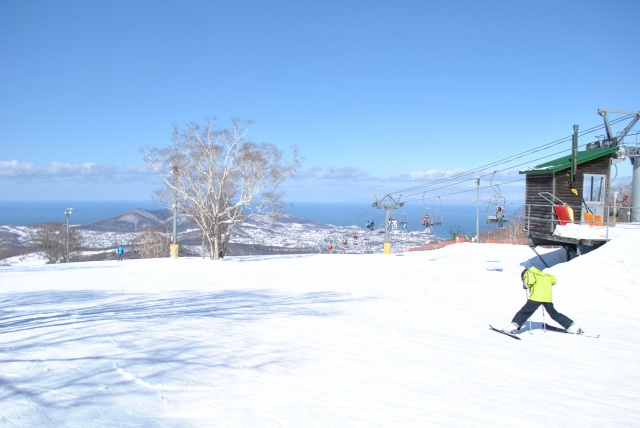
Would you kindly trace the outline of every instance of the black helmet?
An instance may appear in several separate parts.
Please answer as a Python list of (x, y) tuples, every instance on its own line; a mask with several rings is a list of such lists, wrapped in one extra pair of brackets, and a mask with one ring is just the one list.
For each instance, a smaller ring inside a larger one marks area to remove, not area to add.
[(524, 277), (525, 275), (528, 270), (528, 268), (526, 268), (522, 270), (521, 275), (521, 279), (524, 280)]

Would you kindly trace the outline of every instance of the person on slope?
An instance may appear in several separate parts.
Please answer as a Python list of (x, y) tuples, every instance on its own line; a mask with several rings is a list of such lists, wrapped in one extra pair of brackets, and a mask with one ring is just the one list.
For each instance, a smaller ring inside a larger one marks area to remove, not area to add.
[(521, 277), (524, 288), (529, 290), (529, 298), (525, 304), (515, 315), (511, 323), (503, 331), (513, 333), (519, 329), (531, 316), (538, 308), (541, 304), (549, 315), (565, 329), (567, 333), (580, 334), (582, 331), (570, 318), (558, 312), (554, 307), (552, 300), (552, 286), (558, 282), (554, 275), (545, 273), (534, 267), (524, 269), (521, 273)]
[(123, 259), (124, 250), (123, 245), (119, 245), (118, 249), (117, 247), (118, 261), (122, 261)]

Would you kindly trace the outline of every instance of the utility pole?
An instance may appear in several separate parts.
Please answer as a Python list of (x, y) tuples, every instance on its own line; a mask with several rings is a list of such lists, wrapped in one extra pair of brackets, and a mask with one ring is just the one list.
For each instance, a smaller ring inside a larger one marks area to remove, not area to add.
[(476, 243), (479, 243), (479, 200), (480, 202), (479, 193), (480, 177), (478, 176), (473, 178), (477, 187), (477, 199), (476, 220), (476, 235), (475, 239)]
[(381, 209), (385, 209), (385, 227), (384, 250), (384, 254), (390, 254), (390, 250), (391, 248), (389, 231), (390, 225), (390, 211), (404, 206), (404, 202), (400, 202), (399, 198), (403, 195), (399, 195), (395, 199), (391, 194), (387, 194), (380, 200), (376, 200), (372, 205), (372, 207)]
[(177, 214), (178, 208), (177, 195), (177, 191), (178, 177), (180, 170), (179, 166), (173, 164), (172, 168), (172, 172), (174, 177), (174, 186), (173, 191), (174, 195), (173, 208), (173, 234), (172, 243), (170, 246), (170, 258), (178, 258), (179, 250), (179, 246), (177, 236)]
[(69, 253), (70, 255), (69, 246), (69, 217), (72, 213), (73, 208), (68, 208), (65, 210), (66, 220), (66, 249), (65, 262), (69, 264)]
[(576, 180), (577, 162), (578, 154), (578, 133), (579, 125), (574, 123), (573, 128), (574, 132), (572, 136), (572, 161), (570, 175), (570, 179), (569, 186), (573, 188), (574, 183)]

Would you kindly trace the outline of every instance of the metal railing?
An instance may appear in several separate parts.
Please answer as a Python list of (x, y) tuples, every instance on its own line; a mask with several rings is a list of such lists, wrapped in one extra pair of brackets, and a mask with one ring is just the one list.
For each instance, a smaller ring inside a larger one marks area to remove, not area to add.
[[(606, 228), (606, 239), (608, 239), (609, 230), (608, 229), (618, 223), (630, 223), (632, 207), (624, 206), (604, 206), (598, 207), (598, 211), (602, 210), (603, 215), (593, 213), (593, 207), (589, 207), (589, 211), (584, 205), (572, 206), (564, 204), (563, 205), (545, 204), (526, 204), (524, 207), (524, 223), (526, 232), (532, 231), (532, 222), (534, 225), (534, 231), (540, 230), (535, 225), (545, 224), (549, 224), (550, 234), (554, 231), (556, 226), (569, 223), (594, 227), (602, 227)], [(573, 220), (569, 219), (562, 219), (558, 218), (555, 208), (557, 206), (567, 207), (573, 209)], [(532, 211), (539, 211), (548, 210), (548, 216), (541, 216), (540, 212), (532, 214)], [(592, 215), (585, 218), (585, 212)]]

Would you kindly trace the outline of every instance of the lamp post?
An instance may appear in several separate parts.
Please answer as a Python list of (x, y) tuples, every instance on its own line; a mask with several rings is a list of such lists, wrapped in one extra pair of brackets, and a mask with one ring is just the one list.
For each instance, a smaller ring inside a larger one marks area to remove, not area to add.
[(65, 262), (68, 263), (69, 261), (69, 217), (72, 213), (73, 208), (68, 208), (65, 210), (66, 220), (66, 251)]

